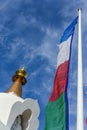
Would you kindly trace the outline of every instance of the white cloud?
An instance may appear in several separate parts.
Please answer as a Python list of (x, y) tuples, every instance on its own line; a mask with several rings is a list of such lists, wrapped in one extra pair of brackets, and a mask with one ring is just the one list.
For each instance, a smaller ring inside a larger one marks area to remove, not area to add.
[(45, 57), (49, 60), (50, 64), (55, 65), (56, 63), (56, 59), (58, 51), (58, 49), (56, 45), (57, 44), (58, 34), (57, 30), (54, 29), (54, 30), (50, 28), (45, 28), (47, 29), (43, 28), (42, 29), (45, 33), (45, 35), (42, 42), (40, 48), (39, 46), (38, 52), (40, 55)]
[(36, 95), (40, 96), (41, 94), (41, 92), (36, 89), (29, 89), (31, 90), (24, 89), (24, 91), (23, 91), (25, 94), (26, 96), (26, 93), (34, 93), (32, 94)]
[(6, 7), (11, 0), (3, 0), (5, 1), (1, 0), (0, 1), (0, 10), (5, 9), (3, 8), (7, 8)]
[(83, 77), (84, 82), (83, 80), (85, 86), (86, 83), (87, 85), (87, 76), (86, 78), (87, 72), (87, 68), (85, 68), (84, 70)]
[(49, 78), (49, 80), (46, 81), (48, 82), (43, 82), (43, 84), (42, 85), (44, 90), (46, 90), (46, 93), (50, 93), (53, 85), (52, 86), (52, 82)]
[(76, 130), (76, 125), (72, 125), (71, 127), (70, 125), (70, 130)]
[(40, 56), (45, 58), (49, 61), (50, 65), (51, 65), (55, 68), (56, 63), (56, 59), (58, 51), (58, 47), (56, 46), (56, 42), (58, 38), (57, 33), (57, 31), (53, 30), (50, 28), (49, 28), (45, 30), (44, 28), (45, 34), (45, 36), (43, 38), (42, 43), (38, 46), (29, 45), (27, 42), (22, 39), (16, 39), (10, 46), (10, 53), (6, 55), (5, 56), (11, 59), (14, 57), (15, 59), (20, 52), (21, 54), (23, 50), (24, 54), (23, 52), (23, 58), (25, 62), (24, 65), (26, 62), (26, 65), (30, 65), (28, 64), (31, 63), (34, 59), (35, 57), (39, 55)]
[[(53, 69), (49, 66), (46, 66), (45, 71), (48, 73), (52, 74), (53, 73)], [(55, 66), (54, 65), (54, 67), (55, 67)]]
[(42, 66), (40, 67), (34, 71), (32, 72), (31, 73), (29, 77), (30, 81), (31, 80), (37, 76), (42, 70)]

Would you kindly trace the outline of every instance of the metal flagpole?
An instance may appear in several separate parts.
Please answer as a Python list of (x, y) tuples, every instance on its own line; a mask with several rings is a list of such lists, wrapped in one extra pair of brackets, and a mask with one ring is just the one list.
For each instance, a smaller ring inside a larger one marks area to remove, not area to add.
[(83, 86), (82, 71), (82, 43), (81, 28), (81, 9), (78, 9), (78, 17), (79, 15), (78, 20), (78, 79), (77, 84), (78, 82), (77, 91), (77, 130), (84, 130), (83, 121)]

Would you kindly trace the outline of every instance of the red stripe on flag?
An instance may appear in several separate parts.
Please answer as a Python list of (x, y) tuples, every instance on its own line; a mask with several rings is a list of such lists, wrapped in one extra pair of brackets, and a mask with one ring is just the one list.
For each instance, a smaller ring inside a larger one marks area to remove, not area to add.
[(53, 101), (57, 99), (63, 92), (65, 92), (67, 80), (68, 70), (68, 66), (69, 62), (67, 61), (66, 60), (63, 64), (59, 65), (58, 70), (57, 68), (56, 74), (54, 80), (54, 85), (52, 93), (50, 98), (49, 101)]
[(87, 124), (87, 117), (86, 119), (86, 126)]

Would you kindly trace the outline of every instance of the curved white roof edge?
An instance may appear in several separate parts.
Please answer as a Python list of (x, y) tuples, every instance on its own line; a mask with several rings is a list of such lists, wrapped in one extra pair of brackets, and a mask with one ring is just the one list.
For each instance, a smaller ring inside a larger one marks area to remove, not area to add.
[(29, 120), (28, 121), (28, 126), (26, 130), (37, 130), (39, 126), (39, 122), (38, 118), (40, 111), (39, 105), (37, 100), (36, 100), (29, 98), (25, 99), (25, 100), (17, 96), (13, 93), (0, 93), (0, 130), (10, 130), (11, 127), (14, 121), (18, 115), (22, 115), (24, 111), (29, 110), (31, 110), (31, 116)]

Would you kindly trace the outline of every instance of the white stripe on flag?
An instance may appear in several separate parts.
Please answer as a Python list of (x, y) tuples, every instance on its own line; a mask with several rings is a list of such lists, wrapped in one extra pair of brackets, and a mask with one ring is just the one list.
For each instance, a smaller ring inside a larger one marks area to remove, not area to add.
[(64, 62), (69, 60), (70, 51), (70, 47), (71, 39), (72, 36), (70, 36), (66, 41), (62, 42), (59, 46), (59, 52), (57, 58), (57, 68), (60, 64), (64, 63)]

